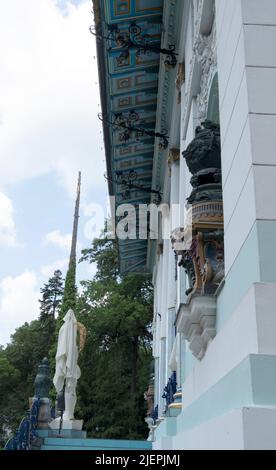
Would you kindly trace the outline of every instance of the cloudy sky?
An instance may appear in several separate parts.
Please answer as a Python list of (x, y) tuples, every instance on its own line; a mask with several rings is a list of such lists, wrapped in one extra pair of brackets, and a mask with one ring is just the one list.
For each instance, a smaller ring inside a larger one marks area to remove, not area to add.
[[(0, 0), (0, 253), (0, 344), (6, 344), (15, 328), (26, 322), (38, 317), (39, 290), (56, 268), (61, 268), (65, 273), (68, 259), (78, 169), (82, 171), (83, 182), (79, 238), (79, 250), (89, 245), (95, 204), (106, 205), (107, 189), (103, 175), (105, 170), (102, 134), (97, 115), (100, 109), (99, 104), (98, 79), (94, 38), (89, 32), (89, 27), (93, 21), (91, 0)], [(79, 279), (91, 277), (94, 267), (80, 266), (78, 275)]]

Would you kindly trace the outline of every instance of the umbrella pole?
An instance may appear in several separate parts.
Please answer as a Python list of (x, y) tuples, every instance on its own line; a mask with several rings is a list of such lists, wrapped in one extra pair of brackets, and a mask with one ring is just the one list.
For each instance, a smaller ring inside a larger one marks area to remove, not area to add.
[(66, 384), (66, 380), (65, 378), (62, 394), (63, 394), (62, 397), (63, 395), (62, 402), (62, 406), (60, 422), (59, 427), (59, 436), (60, 436), (62, 428), (63, 422), (63, 417), (65, 406), (65, 390)]

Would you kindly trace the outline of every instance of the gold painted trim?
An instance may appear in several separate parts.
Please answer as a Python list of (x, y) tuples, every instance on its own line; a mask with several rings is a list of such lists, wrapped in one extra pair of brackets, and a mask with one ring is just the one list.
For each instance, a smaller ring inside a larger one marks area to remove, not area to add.
[(182, 409), (182, 403), (173, 403), (169, 405), (169, 409)]

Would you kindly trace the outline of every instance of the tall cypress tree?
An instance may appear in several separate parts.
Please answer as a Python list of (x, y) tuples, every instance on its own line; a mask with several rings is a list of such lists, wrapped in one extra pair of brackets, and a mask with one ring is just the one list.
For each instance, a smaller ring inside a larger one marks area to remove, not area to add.
[(56, 270), (53, 276), (49, 278), (48, 282), (44, 284), (44, 287), (40, 289), (42, 296), (42, 300), (39, 300), (40, 304), (40, 320), (45, 321), (51, 317), (55, 320), (55, 315), (58, 308), (61, 302), (64, 290), (63, 285), (62, 273), (60, 270)]
[[(81, 173), (79, 172), (78, 180), (77, 193), (75, 208), (73, 228), (71, 248), (69, 264), (65, 282), (64, 294), (59, 317), (59, 320), (63, 319), (63, 318), (69, 309), (75, 309), (76, 305), (76, 297), (77, 293), (76, 282), (76, 253), (77, 241), (78, 227), (79, 213), (80, 199), (81, 177)], [(59, 325), (60, 327), (60, 320)]]
[(76, 281), (76, 261), (77, 260), (74, 259), (70, 260), (70, 261), (65, 281), (64, 293), (61, 307), (59, 317), (59, 319), (61, 319), (65, 316), (69, 309), (71, 309), (75, 310), (76, 304), (76, 296), (77, 292)]

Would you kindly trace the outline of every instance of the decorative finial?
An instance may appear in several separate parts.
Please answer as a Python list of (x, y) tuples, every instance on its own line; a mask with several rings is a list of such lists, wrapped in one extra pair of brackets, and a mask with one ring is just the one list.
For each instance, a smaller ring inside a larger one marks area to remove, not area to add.
[(35, 386), (35, 397), (45, 398), (49, 398), (49, 392), (52, 385), (52, 381), (50, 377), (50, 375), (51, 371), (49, 362), (47, 358), (45, 357), (42, 361), (38, 367), (38, 371), (35, 380), (34, 384)]

